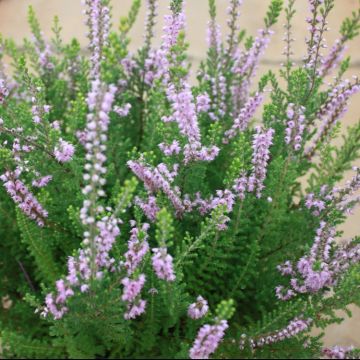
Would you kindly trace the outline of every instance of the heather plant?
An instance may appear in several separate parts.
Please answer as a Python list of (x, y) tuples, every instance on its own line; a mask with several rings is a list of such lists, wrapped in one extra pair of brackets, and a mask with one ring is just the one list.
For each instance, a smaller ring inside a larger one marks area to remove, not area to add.
[[(360, 305), (360, 238), (344, 239), (339, 227), (359, 202), (360, 170), (352, 165), (360, 156), (360, 122), (343, 131), (343, 141), (336, 145), (333, 140), (340, 136), (341, 120), (353, 95), (360, 90), (359, 78), (345, 79), (351, 60), (343, 57), (348, 42), (360, 32), (360, 10), (342, 22), (339, 39), (327, 49), (328, 16), (334, 6), (335, 0), (309, 0), (307, 51), (302, 62), (295, 64), (292, 55), (292, 22), (295, 14), (295, 0), (270, 0), (263, 27), (255, 36), (238, 27), (241, 0), (229, 0), (226, 38), (218, 25), (215, 0), (209, 0), (208, 49), (199, 69), (191, 69), (187, 55), (185, 1), (171, 0), (161, 35), (155, 34), (158, 0), (148, 0), (143, 46), (134, 53), (129, 52), (129, 33), (142, 4), (135, 0), (128, 15), (122, 18), (116, 31), (111, 28), (111, 5), (109, 0), (85, 0), (84, 11), (89, 47), (83, 52), (77, 39), (64, 44), (58, 18), (54, 20), (52, 39), (46, 38), (31, 7), (28, 14), (32, 37), (19, 47), (10, 39), (0, 38), (0, 176), (1, 298), (9, 304), (0, 313), (2, 356), (9, 358), (269, 358), (358, 358), (360, 350), (338, 346), (324, 349), (321, 334), (314, 336), (312, 330), (341, 322), (337, 309), (350, 314), (349, 304)], [(285, 21), (284, 63), (277, 74), (268, 71), (255, 83), (256, 71), (283, 10)], [(155, 36), (162, 36), (159, 48), (152, 45)], [(196, 86), (190, 80), (190, 71), (196, 71)], [(4, 58), (11, 59), (11, 70), (5, 66)], [(339, 185), (350, 170), (350, 180)]]

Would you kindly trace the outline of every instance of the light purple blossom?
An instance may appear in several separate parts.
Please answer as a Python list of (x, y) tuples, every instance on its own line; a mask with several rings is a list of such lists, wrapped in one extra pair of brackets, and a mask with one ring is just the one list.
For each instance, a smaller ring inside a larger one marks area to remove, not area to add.
[(251, 175), (248, 181), (248, 191), (254, 191), (256, 188), (256, 193), (257, 197), (261, 197), (262, 190), (265, 188), (263, 184), (266, 177), (268, 162), (270, 158), (270, 151), (269, 149), (272, 144), (273, 134), (274, 136), (274, 130), (272, 129), (265, 130), (258, 126), (256, 129), (256, 133), (254, 134), (252, 147), (253, 149), (253, 154), (252, 158), (253, 170)]
[(251, 119), (260, 105), (263, 99), (263, 97), (260, 93), (256, 93), (253, 97), (249, 98), (248, 100), (241, 110), (238, 116), (235, 120), (231, 128), (225, 132), (223, 142), (228, 143), (230, 139), (236, 136), (238, 132), (242, 132), (246, 130)]
[(127, 277), (125, 278), (121, 281), (122, 285), (124, 285), (124, 289), (122, 297), (122, 301), (133, 302), (135, 299), (140, 293), (145, 283), (145, 276), (144, 274), (140, 274), (138, 278), (134, 280), (131, 279)]
[(216, 351), (225, 334), (226, 329), (228, 328), (228, 324), (226, 320), (222, 320), (214, 325), (209, 325), (207, 324), (201, 327), (199, 331), (192, 347), (190, 350), (189, 355), (191, 359), (208, 359), (210, 355)]
[(247, 341), (253, 349), (260, 348), (266, 345), (270, 345), (293, 337), (309, 329), (312, 322), (310, 318), (305, 320), (301, 318), (296, 318), (292, 320), (288, 324), (285, 328), (276, 331), (265, 336), (261, 336), (256, 338), (247, 338), (244, 334), (240, 341), (240, 349), (243, 350)]
[(152, 257), (152, 265), (156, 274), (159, 279), (165, 280), (170, 282), (175, 280), (176, 278), (173, 268), (173, 259), (171, 255), (167, 253), (167, 248), (154, 248), (152, 250), (154, 254)]
[(41, 205), (36, 198), (29, 190), (26, 186), (19, 178), (19, 171), (11, 172), (13, 171), (8, 171), (1, 175), (0, 177), (7, 192), (25, 215), (36, 222), (38, 226), (43, 227), (45, 220), (48, 216), (48, 213)]
[(319, 71), (320, 75), (320, 76), (324, 77), (328, 75), (334, 68), (336, 68), (341, 60), (346, 49), (345, 44), (344, 46), (345, 39), (341, 38), (343, 39), (337, 39), (331, 49), (329, 53), (326, 57), (322, 59), (322, 63)]
[(149, 195), (146, 202), (138, 197), (135, 198), (135, 204), (139, 206), (150, 221), (153, 222), (156, 220), (157, 215), (160, 210), (156, 202), (156, 198), (157, 197)]
[(54, 151), (54, 155), (57, 161), (61, 163), (65, 163), (71, 160), (74, 154), (75, 150), (74, 146), (68, 142), (60, 138), (59, 143), (55, 148)]
[(6, 84), (5, 80), (0, 78), (0, 105), (3, 104), (6, 98), (9, 94), (9, 90)]
[(286, 144), (291, 144), (296, 152), (301, 149), (303, 140), (303, 135), (305, 128), (305, 118), (304, 113), (305, 109), (302, 107), (297, 107), (296, 109), (294, 104), (290, 103), (287, 109), (287, 116), (288, 120), (287, 123), (287, 127), (285, 130), (285, 140)]
[(331, 348), (324, 348), (322, 351), (323, 354), (326, 358), (331, 359), (346, 359), (349, 353), (350, 353), (355, 349), (351, 346), (349, 347), (335, 346)]
[(127, 320), (133, 319), (139, 316), (145, 312), (146, 304), (147, 303), (146, 300), (144, 300), (140, 299), (137, 303), (133, 303), (129, 304), (127, 310), (124, 315), (124, 318)]
[(336, 87), (331, 90), (329, 94), (326, 103), (322, 107), (317, 115), (317, 116), (321, 122), (315, 135), (311, 143), (305, 150), (304, 154), (310, 158), (314, 155), (318, 145), (329, 133), (334, 126), (341, 118), (346, 112), (349, 98), (360, 91), (360, 84), (356, 78), (356, 82), (352, 84), (347, 80), (346, 80)]
[(129, 113), (132, 107), (131, 104), (127, 103), (122, 107), (116, 106), (114, 108), (114, 112), (115, 112), (121, 117), (126, 117)]
[(188, 309), (188, 316), (194, 320), (199, 319), (205, 316), (207, 313), (209, 309), (208, 302), (202, 296), (198, 296), (196, 302), (191, 304), (190, 305)]
[(181, 134), (186, 138), (188, 142), (184, 147), (184, 163), (186, 164), (193, 160), (196, 161), (211, 161), (219, 154), (219, 149), (215, 146), (207, 148), (202, 146), (201, 141), (201, 137), (196, 110), (196, 108), (190, 86), (187, 82), (183, 82), (181, 86), (181, 90), (177, 89), (174, 84), (169, 84), (167, 91), (167, 96), (172, 108), (172, 113), (170, 117), (163, 118), (166, 122), (173, 121), (177, 123)]
[(258, 64), (261, 56), (264, 52), (270, 42), (270, 38), (273, 33), (270, 29), (259, 29), (258, 32), (259, 35), (256, 37), (250, 49), (246, 51), (242, 51), (235, 55), (235, 63), (233, 67), (234, 73), (243, 76), (247, 75), (245, 76), (249, 79), (255, 76), (255, 71)]
[(131, 234), (128, 244), (128, 250), (125, 254), (125, 261), (124, 265), (127, 271), (128, 275), (132, 275), (142, 261), (145, 256), (149, 250), (149, 245), (147, 240), (148, 236), (147, 232), (149, 228), (149, 224), (143, 224), (141, 228), (136, 227), (136, 223), (134, 223), (132, 228), (130, 232)]
[(170, 172), (165, 170), (166, 166), (159, 166), (153, 169), (144, 165), (140, 162), (128, 161), (128, 165), (133, 172), (139, 179), (143, 181), (145, 187), (150, 193), (154, 193), (158, 191), (162, 190), (174, 207), (176, 212), (177, 216), (181, 216), (185, 210), (184, 206), (181, 199), (181, 195), (180, 191), (177, 187), (171, 188), (171, 183), (173, 180), (174, 174), (169, 177)]
[(51, 181), (53, 177), (50, 175), (46, 175), (48, 176), (45, 176), (35, 180), (33, 180), (32, 185), (39, 188), (44, 187)]
[(233, 187), (234, 190), (240, 200), (244, 200), (245, 199), (245, 195), (248, 185), (248, 179), (246, 175), (245, 174), (241, 174), (243, 175), (239, 178), (235, 179)]
[(108, 7), (103, 5), (102, 0), (86, 0), (85, 2), (86, 8), (85, 12), (87, 16), (86, 23), (89, 29), (88, 35), (90, 42), (89, 46), (91, 53), (90, 63), (91, 63), (90, 75), (91, 79), (100, 79), (100, 69), (101, 61), (103, 57), (103, 50), (107, 45), (108, 41), (108, 37), (110, 29), (110, 11)]
[(163, 143), (160, 143), (159, 146), (160, 150), (164, 153), (165, 156), (170, 156), (176, 154), (176, 155), (180, 153), (181, 149), (179, 142), (176, 140), (175, 140), (169, 145), (167, 145)]
[(307, 51), (307, 55), (304, 59), (304, 68), (312, 70), (315, 74), (319, 75), (319, 71), (318, 67), (323, 61), (323, 54), (321, 53), (321, 49), (326, 47), (324, 33), (328, 30), (327, 26), (327, 22), (325, 14), (327, 12), (322, 12), (319, 16), (319, 8), (323, 2), (323, 0), (309, 0), (309, 4), (310, 16), (305, 19), (309, 24), (310, 38), (306, 39), (306, 42), (308, 47)]
[(205, 93), (197, 96), (196, 101), (196, 110), (198, 113), (203, 112), (207, 112), (210, 108), (210, 103), (211, 101), (208, 94), (206, 93)]

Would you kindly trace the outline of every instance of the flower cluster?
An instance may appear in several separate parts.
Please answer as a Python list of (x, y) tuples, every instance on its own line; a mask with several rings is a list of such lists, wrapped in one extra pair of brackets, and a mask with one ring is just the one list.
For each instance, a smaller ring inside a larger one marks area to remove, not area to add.
[(128, 275), (133, 274), (140, 264), (149, 250), (149, 245), (147, 240), (148, 238), (147, 232), (149, 228), (149, 224), (144, 223), (141, 228), (136, 227), (136, 222), (132, 222), (131, 236), (128, 243), (128, 250), (125, 254), (125, 261), (124, 265), (127, 271)]
[(196, 108), (190, 86), (185, 81), (182, 85), (182, 90), (178, 91), (174, 84), (170, 84), (167, 90), (167, 96), (173, 111), (170, 117), (163, 117), (164, 122), (174, 121), (178, 124), (180, 132), (187, 140), (188, 142), (184, 147), (183, 151), (184, 155), (184, 163), (186, 164), (193, 160), (198, 161), (212, 161), (219, 154), (219, 149), (215, 146), (209, 147), (211, 148), (202, 147), (201, 142), (201, 137), (196, 110)]
[(130, 239), (128, 243), (128, 250), (125, 254), (125, 263), (123, 264), (127, 272), (128, 277), (123, 278), (122, 283), (124, 286), (124, 291), (122, 296), (122, 300), (127, 302), (127, 310), (124, 315), (124, 318), (128, 320), (133, 319), (144, 313), (147, 302), (139, 297), (146, 280), (144, 273), (137, 276), (133, 273), (135, 272), (143, 260), (146, 254), (149, 250), (149, 246), (147, 240), (148, 237), (147, 232), (149, 228), (149, 225), (145, 223), (141, 227), (137, 227), (136, 221), (131, 221), (132, 230)]
[(208, 359), (211, 354), (215, 352), (223, 338), (226, 330), (228, 327), (228, 322), (225, 320), (222, 320), (213, 325), (207, 324), (200, 328), (194, 343), (191, 349), (189, 354), (191, 359)]
[(349, 358), (348, 355), (350, 353), (353, 351), (353, 347), (352, 346), (348, 347), (335, 346), (331, 348), (324, 348), (322, 352), (324, 356), (329, 359), (345, 359)]
[(0, 78), (0, 105), (4, 103), (6, 98), (9, 94), (9, 91), (6, 84), (5, 80)]
[(320, 7), (324, 2), (324, 0), (309, 0), (309, 5), (310, 16), (306, 20), (309, 24), (310, 38), (306, 40), (308, 48), (308, 52), (304, 62), (306, 68), (316, 73), (319, 73), (318, 67), (323, 61), (323, 54), (321, 53), (321, 49), (326, 47), (324, 36), (324, 34), (328, 29), (327, 24), (328, 26), (327, 19), (328, 11), (324, 11), (324, 9)]
[(256, 133), (254, 136), (252, 148), (253, 148), (253, 155), (252, 160), (253, 170), (251, 175), (248, 180), (248, 191), (252, 192), (252, 191), (256, 190), (257, 197), (261, 197), (262, 190), (265, 188), (263, 184), (266, 177), (267, 170), (267, 166), (270, 158), (270, 153), (269, 149), (272, 144), (272, 141), (274, 133), (274, 129), (263, 130), (259, 125), (256, 129)]
[[(173, 190), (170, 185), (173, 181), (175, 173), (171, 174), (167, 168), (165, 164), (161, 164), (153, 169), (142, 164), (143, 163), (132, 161), (128, 161), (128, 166), (139, 179), (143, 181), (145, 188), (151, 193), (155, 193), (161, 189), (168, 198), (174, 207), (175, 211), (178, 216), (181, 216), (185, 210), (184, 206), (181, 199), (181, 194), (178, 188), (176, 186)], [(176, 168), (174, 170), (176, 173)]]
[(321, 122), (320, 126), (316, 133), (315, 137), (313, 138), (311, 143), (305, 150), (305, 156), (312, 157), (321, 141), (328, 135), (335, 125), (344, 114), (347, 110), (348, 101), (352, 96), (360, 91), (360, 83), (356, 77), (355, 83), (350, 83), (347, 79), (340, 84), (332, 89), (329, 94), (327, 102), (324, 104), (317, 115)]
[(47, 186), (50, 181), (51, 181), (53, 177), (50, 175), (48, 175), (34, 180), (33, 179), (32, 184), (34, 187), (41, 188)]
[(334, 45), (332, 46), (330, 51), (328, 55), (324, 58), (322, 60), (320, 71), (319, 71), (321, 76), (327, 76), (333, 69), (337, 67), (342, 58), (346, 48), (344, 44), (345, 40), (345, 38), (341, 38), (336, 40)]
[(159, 279), (165, 280), (170, 282), (175, 280), (176, 278), (173, 268), (173, 259), (171, 255), (167, 253), (167, 248), (162, 247), (164, 248), (153, 248), (152, 250), (154, 254), (152, 257), (152, 265), (154, 270), (156, 274)]
[(3, 174), (0, 177), (7, 192), (25, 215), (36, 222), (40, 227), (43, 227), (45, 223), (45, 220), (48, 216), (48, 212), (45, 210), (43, 208), (36, 198), (29, 190), (23, 182), (19, 179), (20, 173), (19, 170), (14, 172), (12, 171), (8, 171)]
[(242, 351), (245, 347), (246, 343), (248, 343), (252, 349), (259, 348), (263, 347), (263, 346), (272, 344), (283, 341), (290, 338), (294, 337), (303, 332), (309, 329), (309, 327), (313, 320), (309, 318), (305, 320), (300, 318), (296, 318), (292, 320), (288, 324), (285, 328), (276, 331), (265, 336), (261, 336), (257, 338), (248, 338), (245, 333), (241, 337), (240, 344), (240, 348)]
[(225, 132), (225, 136), (223, 140), (224, 143), (228, 143), (229, 139), (231, 139), (235, 137), (239, 131), (241, 132), (245, 131), (248, 126), (249, 122), (253, 117), (256, 111), (260, 105), (263, 99), (262, 95), (260, 93), (256, 93), (254, 96), (249, 98), (240, 111), (239, 115), (237, 117), (234, 121), (234, 123), (231, 128)]
[(302, 258), (298, 261), (295, 269), (289, 261), (282, 265), (277, 267), (283, 276), (291, 276), (290, 284), (292, 288), (286, 289), (282, 286), (276, 287), (276, 294), (278, 298), (285, 301), (290, 299), (297, 294), (311, 293), (315, 293), (333, 286), (343, 274), (353, 264), (360, 262), (360, 246), (348, 244), (336, 247), (335, 242), (336, 231), (333, 227), (329, 227), (327, 223), (321, 222), (320, 226), (317, 231), (315, 239), (309, 255)]
[[(216, 0), (209, 0), (208, 52), (197, 73), (198, 84), (192, 84), (185, 32), (185, 0), (171, 0), (160, 41), (154, 39), (159, 0), (148, 0), (143, 46), (137, 51), (129, 50), (130, 32), (142, 2), (134, 0), (126, 17), (121, 17), (119, 27), (110, 33), (110, 0), (84, 0), (90, 54), (84, 52), (76, 41), (66, 44), (61, 40), (59, 23), (55, 19), (53, 40), (47, 44), (32, 9), (29, 16), (33, 40), (21, 48), (0, 36), (0, 114), (0, 179), (5, 187), (0, 195), (0, 235), (3, 246), (0, 275), (7, 280), (3, 290), (20, 300), (29, 287), (34, 295), (26, 299), (32, 305), (40, 295), (45, 298), (41, 312), (49, 326), (35, 322), (27, 337), (22, 326), (21, 341), (47, 346), (19, 347), (18, 325), (30, 318), (21, 305), (8, 310), (1, 335), (3, 355), (19, 358), (36, 357), (69, 357), (84, 354), (91, 358), (108, 357), (201, 358), (218, 357), (275, 357), (299, 349), (306, 359), (319, 355), (323, 345), (318, 337), (312, 341), (311, 328), (338, 321), (336, 310), (357, 302), (360, 238), (337, 241), (342, 232), (337, 228), (360, 202), (360, 169), (343, 186), (337, 185), (360, 153), (360, 123), (350, 129), (339, 146), (330, 142), (339, 134), (337, 123), (360, 88), (358, 78), (351, 82), (343, 77), (350, 61), (339, 63), (347, 43), (360, 31), (360, 10), (342, 24), (341, 37), (324, 56), (328, 16), (335, 0), (310, 0), (309, 35), (304, 65), (292, 62), (292, 18), (295, 13), (295, 0), (289, 0), (286, 10), (285, 63), (278, 80), (274, 71), (263, 74), (257, 88), (252, 86), (261, 57), (268, 44), (285, 1), (272, 0), (257, 36), (248, 35), (239, 26), (241, 0), (229, 0), (227, 27), (223, 40), (217, 20)], [(323, 357), (341, 358), (357, 356), (357, 350), (336, 347), (322, 350)], [(11, 56), (16, 69), (6, 74), (1, 58)], [(336, 67), (338, 71), (331, 84), (325, 78)], [(22, 247), (13, 241), (21, 235)], [(212, 317), (209, 304), (217, 306)], [(120, 228), (130, 235), (121, 238)], [(14, 201), (17, 208), (7, 210)], [(318, 149), (320, 158), (312, 159)], [(304, 179), (306, 194), (301, 191)]]
[(195, 303), (190, 304), (190, 305), (188, 309), (188, 316), (194, 320), (199, 319), (205, 316), (207, 313), (209, 309), (208, 303), (202, 296), (198, 296)]
[(72, 158), (74, 154), (75, 150), (74, 146), (68, 142), (62, 139), (60, 139), (59, 144), (55, 147), (54, 151), (54, 155), (57, 161), (61, 162), (59, 163), (64, 163), (69, 162)]
[(302, 107), (296, 108), (294, 104), (290, 103), (287, 109), (287, 116), (288, 120), (287, 123), (287, 127), (285, 130), (285, 135), (286, 133), (285, 140), (286, 144), (291, 144), (296, 152), (301, 149), (302, 145), (303, 138), (302, 138), (305, 128), (305, 118), (304, 113), (305, 109)]
[(86, 10), (85, 10), (87, 17), (86, 22), (89, 28), (88, 36), (90, 40), (89, 47), (91, 51), (91, 73), (90, 75), (92, 79), (99, 79), (100, 75), (100, 66), (103, 55), (103, 49), (107, 46), (108, 40), (108, 36), (110, 29), (110, 11), (108, 7), (103, 5), (103, 2), (100, 0), (85, 0)]

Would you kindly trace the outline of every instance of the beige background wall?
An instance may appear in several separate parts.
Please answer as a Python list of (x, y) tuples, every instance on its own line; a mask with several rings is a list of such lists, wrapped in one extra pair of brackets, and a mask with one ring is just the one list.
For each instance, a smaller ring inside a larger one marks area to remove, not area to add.
[[(74, 36), (79, 38), (84, 47), (87, 43), (85, 35), (86, 30), (83, 22), (82, 7), (79, 0), (0, 0), (0, 32), (6, 37), (13, 37), (19, 44), (24, 37), (29, 36), (29, 29), (26, 22), (27, 8), (31, 3), (39, 17), (43, 29), (46, 36), (50, 36), (53, 15), (58, 15), (63, 28), (63, 36), (65, 40), (69, 40)], [(188, 27), (187, 36), (190, 43), (189, 51), (196, 65), (204, 57), (206, 42), (206, 26), (208, 19), (207, 0), (187, 0), (187, 21)], [(330, 345), (335, 344), (360, 346), (360, 311), (355, 309), (353, 318), (349, 319), (339, 326), (332, 326), (327, 330), (326, 343)], [(241, 26), (248, 29), (249, 33), (256, 35), (256, 30), (262, 26), (262, 22), (269, 0), (245, 0), (242, 9)], [(343, 18), (350, 15), (358, 6), (358, 0), (335, 0), (335, 8), (329, 20), (330, 31), (326, 36), (330, 47), (337, 37), (339, 28)], [(307, 25), (304, 20), (307, 13), (308, 0), (297, 0), (297, 7), (298, 13), (294, 21), (294, 36), (297, 40), (294, 46), (295, 54), (294, 59), (301, 59), (305, 51), (305, 40)], [(283, 33), (282, 24), (284, 20), (283, 17), (275, 29), (276, 33), (262, 63), (259, 73), (269, 68), (276, 69), (278, 65), (283, 59), (281, 55), (284, 45), (282, 41)], [(136, 51), (142, 40), (145, 8), (144, 4), (139, 18), (131, 33), (132, 40), (131, 49)], [(349, 52), (354, 64), (347, 75), (360, 74), (360, 40), (357, 39), (349, 45)], [(117, 24), (120, 16), (126, 15), (132, 0), (112, 0), (113, 12), (113, 24)], [(358, 210), (347, 222), (343, 228), (346, 238), (360, 233), (360, 214)], [(354, 97), (348, 113), (343, 121), (346, 126), (357, 121), (360, 117), (360, 95)], [(218, 18), (223, 30), (226, 28), (226, 14), (227, 0), (217, 0), (218, 10)], [(157, 44), (161, 36), (162, 16), (166, 11), (168, 4), (168, 0), (160, 0), (159, 21), (157, 28)]]

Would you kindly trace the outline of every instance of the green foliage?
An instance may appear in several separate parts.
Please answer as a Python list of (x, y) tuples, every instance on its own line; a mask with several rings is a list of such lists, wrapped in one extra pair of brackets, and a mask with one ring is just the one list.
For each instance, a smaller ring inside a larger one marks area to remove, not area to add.
[(310, 188), (313, 189), (327, 182), (332, 185), (334, 184), (342, 179), (346, 171), (350, 170), (352, 165), (357, 158), (358, 160), (360, 153), (360, 122), (349, 128), (348, 127), (346, 135), (342, 135), (342, 145), (336, 146), (330, 144), (322, 151), (322, 160), (321, 165), (314, 165), (315, 172), (311, 174), (309, 181)]
[(350, 18), (346, 18), (343, 22), (340, 29), (340, 32), (344, 39), (345, 40), (351, 40), (355, 38), (355, 37), (359, 35), (360, 25), (360, 10), (356, 11), (352, 11), (352, 17)]
[(283, 0), (272, 0), (271, 2), (265, 18), (264, 20), (265, 22), (266, 27), (268, 28), (274, 25), (277, 21), (279, 17), (282, 10), (283, 4)]
[(122, 17), (120, 20), (119, 29), (120, 33), (124, 36), (127, 35), (135, 23), (139, 12), (141, 7), (141, 0), (133, 0), (130, 10), (127, 17)]
[[(308, 254), (321, 220), (335, 227), (345, 221), (345, 215), (334, 205), (318, 218), (305, 206), (305, 193), (313, 192), (316, 196), (324, 185), (332, 189), (360, 157), (360, 122), (345, 130), (340, 146), (333, 143), (341, 136), (340, 123), (332, 127), (315, 147), (316, 159), (304, 155), (303, 150), (316, 133), (321, 112), (329, 100), (330, 92), (318, 72), (319, 58), (311, 69), (293, 65), (289, 56), (280, 77), (272, 70), (261, 76), (257, 86), (250, 87), (255, 65), (243, 72), (234, 70), (249, 54), (256, 55), (257, 38), (236, 27), (237, 13), (233, 14), (229, 42), (210, 47), (198, 73), (198, 85), (189, 86), (190, 108), (197, 107), (198, 96), (206, 94), (210, 97), (210, 110), (195, 113), (204, 150), (214, 145), (221, 149), (214, 161), (184, 161), (182, 153), (165, 157), (159, 147), (160, 143), (171, 144), (175, 139), (182, 149), (189, 144), (185, 129), (179, 131), (178, 116), (172, 121), (163, 121), (175, 111), (168, 92), (182, 88), (189, 78), (186, 32), (180, 29), (166, 56), (152, 48), (156, 18), (155, 0), (148, 1), (150, 12), (145, 30), (145, 45), (133, 54), (129, 52), (130, 33), (141, 10), (141, 0), (134, 0), (127, 16), (121, 18), (118, 29), (109, 34), (108, 43), (102, 50), (101, 85), (118, 84), (113, 106), (131, 108), (124, 117), (111, 110), (106, 145), (106, 173), (103, 187), (105, 195), (96, 199), (97, 212), (94, 220), (117, 219), (121, 232), (110, 249), (111, 266), (90, 279), (85, 290), (74, 285), (74, 294), (67, 299), (65, 316), (56, 320), (44, 309), (44, 298), (61, 286), (58, 279), (66, 279), (68, 256), (78, 256), (86, 247), (83, 234), (88, 230), (81, 214), (82, 205), (87, 198), (83, 191), (86, 181), (83, 170), (88, 159), (81, 135), (89, 119), (89, 58), (75, 38), (66, 44), (62, 39), (59, 19), (54, 17), (51, 40), (45, 38), (33, 9), (29, 8), (28, 18), (34, 41), (25, 40), (24, 47), (0, 36), (0, 77), (3, 56), (10, 57), (12, 71), (8, 76), (16, 85), (0, 106), (0, 175), (19, 166), (22, 170), (21, 179), (49, 214), (42, 229), (16, 206), (4, 187), (0, 186), (0, 298), (9, 305), (0, 312), (0, 336), (4, 358), (186, 358), (201, 326), (226, 319), (230, 325), (215, 355), (220, 358), (317, 358), (321, 356), (322, 336), (312, 336), (309, 329), (283, 341), (253, 349), (249, 345), (239, 348), (240, 336), (257, 339), (285, 328), (296, 317), (313, 319), (312, 325), (322, 329), (342, 321), (337, 311), (342, 310), (349, 314), (349, 304), (359, 305), (360, 266), (354, 264), (341, 274), (331, 290), (327, 287), (316, 293), (304, 293), (284, 303), (276, 297), (275, 287), (289, 284), (276, 267), (288, 260), (295, 262)], [(275, 132), (270, 151), (266, 177), (261, 197), (246, 189), (244, 199), (234, 195), (228, 203), (223, 193), (233, 191), (236, 180), (253, 172), (254, 123)], [(162, 188), (136, 179), (126, 162), (139, 159), (151, 169), (162, 164), (171, 170), (179, 165), (177, 176), (162, 175), (167, 183)], [(224, 134), (234, 123), (255, 91), (265, 96), (269, 86), (271, 91), (263, 107), (235, 137), (225, 144)], [(146, 311), (136, 319), (126, 320), (124, 315), (132, 304), (124, 300), (124, 278), (136, 279), (143, 274), (147, 280), (135, 301), (146, 299)], [(299, 152), (285, 142), (289, 104), (304, 111), (306, 126)], [(168, 282), (155, 275), (152, 256), (154, 248), (166, 248), (173, 261), (175, 279)], [(139, 243), (146, 241), (150, 248), (133, 274), (125, 266), (130, 237), (136, 231)], [(360, 12), (355, 12), (341, 26), (342, 44), (358, 36)], [(57, 160), (54, 151), (62, 138), (75, 146), (75, 152), (71, 161), (63, 164)], [(268, 31), (279, 19), (283, 6), (283, 0), (271, 0), (264, 22)], [(208, 301), (209, 311), (204, 317), (194, 320), (188, 316), (189, 305), (196, 302), (199, 294)], [(152, 73), (152, 59), (169, 64), (166, 82)], [(156, 216), (148, 220), (140, 204), (151, 195), (156, 201)], [(349, 57), (339, 64), (334, 84), (340, 84), (351, 63)], [(334, 4), (334, 0), (327, 0), (316, 8), (316, 15), (327, 17)], [(17, 158), (13, 146), (16, 138), (33, 149)], [(33, 187), (33, 179), (48, 175), (53, 177), (45, 189)], [(289, 0), (285, 15), (289, 31), (294, 14), (295, 0)], [(50, 104), (49, 111), (43, 111), (41, 124), (34, 125), (33, 117), (34, 107), (42, 108)], [(175, 212), (171, 196), (179, 196), (186, 206), (185, 212)], [(45, 52), (49, 45), (51, 50), (49, 69), (41, 65), (39, 54)], [(215, 0), (209, 0), (209, 13), (214, 26), (218, 9)], [(175, 16), (181, 11), (183, 0), (172, 0), (170, 7)], [(147, 65), (155, 79), (149, 81), (144, 70)], [(351, 241), (352, 247), (359, 244), (359, 237)], [(304, 177), (308, 180), (307, 190), (302, 184)], [(141, 227), (146, 222), (150, 223), (148, 231)]]

